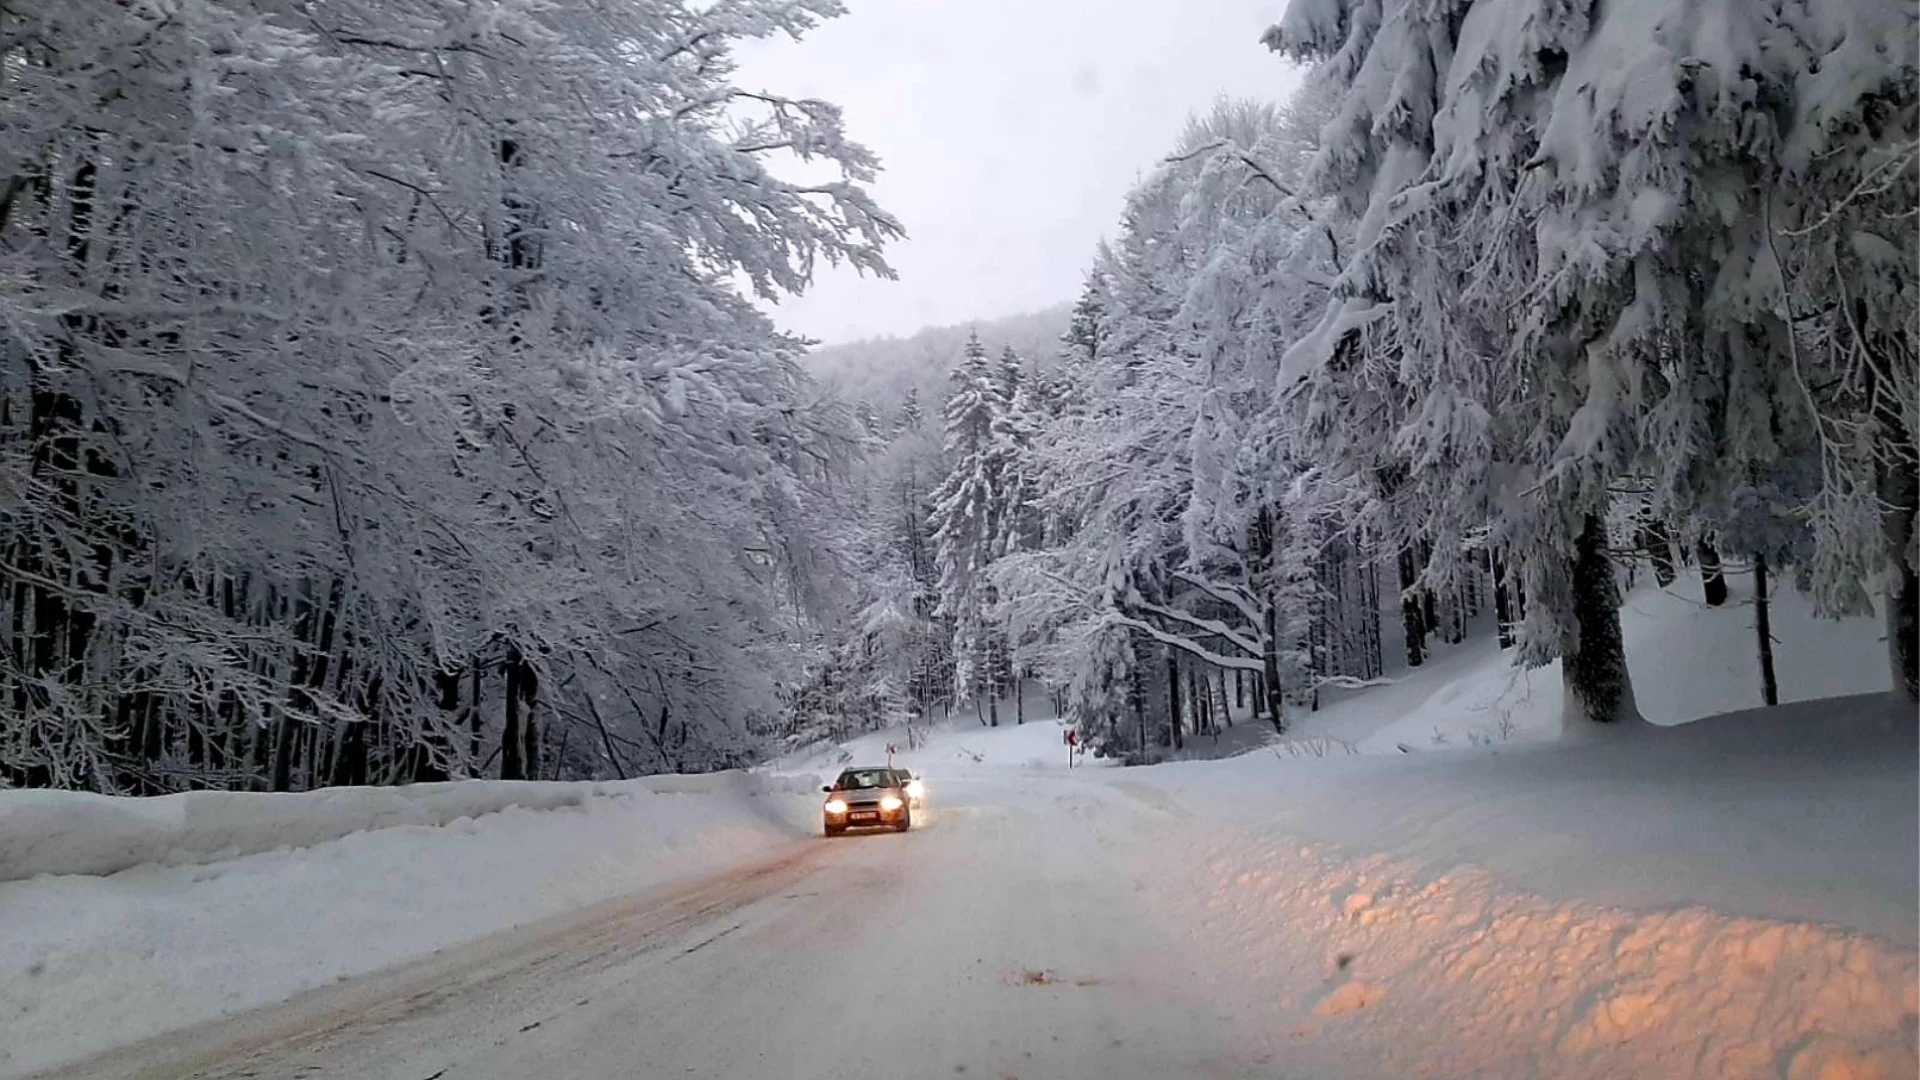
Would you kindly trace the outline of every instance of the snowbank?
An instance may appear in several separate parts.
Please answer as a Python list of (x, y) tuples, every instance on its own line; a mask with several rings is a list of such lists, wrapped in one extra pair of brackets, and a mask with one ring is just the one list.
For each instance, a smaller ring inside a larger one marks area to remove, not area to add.
[(1270, 1026), (1293, 1036), (1288, 1064), (1303, 1075), (1607, 1078), (1630, 1076), (1685, 1080), (1894, 1080), (1920, 1071), (1912, 1040), (1920, 971), (1914, 952), (1829, 927), (1730, 916), (1700, 908), (1648, 912), (1555, 901), (1511, 889), (1491, 875), (1468, 869), (1433, 877), (1421, 868), (1384, 859), (1356, 862), (1313, 845), (1264, 843), (1230, 832), (1197, 841), (1193, 870), (1175, 904), (1203, 955), (1240, 973)]
[[(813, 777), (782, 778), (734, 773), (601, 784), (452, 784), (399, 789), (351, 789), (294, 795), (190, 795), (139, 801), (7, 792), (9, 857), (38, 867), (43, 876), (0, 884), (0, 1077), (21, 1075), (186, 1025), (278, 1001), (310, 988), (622, 894), (728, 868), (818, 829)], [(48, 867), (110, 866), (141, 863), (109, 876), (47, 875)], [(213, 863), (219, 851), (274, 847)]]
[(1723, 715), (1671, 728), (1648, 727), (1601, 742), (1508, 744), (1411, 755), (1300, 757), (1255, 754), (1219, 763), (1173, 764), (1126, 774), (1164, 789), (1201, 813), (1231, 819), (1279, 845), (1316, 842), (1359, 858), (1382, 856), (1441, 875), (1463, 865), (1479, 866), (1519, 888), (1553, 898), (1646, 909), (1699, 905), (1734, 915), (1832, 923), (1910, 947), (1920, 940), (1920, 819), (1920, 736), (1910, 711), (1883, 694), (1821, 700)]
[(0, 882), (47, 874), (105, 875), (144, 864), (179, 865), (212, 862), (275, 849), (307, 847), (358, 832), (401, 826), (436, 826), (511, 808), (542, 810), (582, 806), (588, 799), (648, 792), (765, 794), (800, 790), (801, 780), (735, 771), (693, 776), (660, 776), (613, 783), (466, 781), (383, 788), (339, 788), (290, 794), (197, 792), (142, 799), (116, 798), (85, 793), (31, 790), (0, 791)]
[(1745, 711), (1670, 728), (1646, 727), (1604, 741), (1496, 746), (1417, 755), (1306, 757), (1267, 754), (1106, 774), (1115, 789), (1166, 812), (1185, 837), (1180, 864), (1144, 875), (1167, 914), (1212, 961), (1256, 980), (1265, 1022), (1297, 1036), (1289, 1063), (1309, 1075), (1756, 1078), (1859, 1080), (1916, 1075), (1915, 1026), (1920, 1009), (1920, 820), (1920, 740), (1911, 711), (1882, 693)]

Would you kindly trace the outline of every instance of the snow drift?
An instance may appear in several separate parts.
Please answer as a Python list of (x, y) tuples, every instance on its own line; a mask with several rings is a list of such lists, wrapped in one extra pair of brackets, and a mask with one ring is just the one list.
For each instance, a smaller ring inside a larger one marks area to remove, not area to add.
[(401, 826), (435, 826), (508, 809), (545, 810), (580, 806), (593, 798), (652, 793), (726, 793), (746, 795), (805, 791), (810, 779), (733, 771), (691, 776), (670, 775), (603, 783), (476, 781), (419, 784), (405, 787), (335, 788), (299, 793), (195, 792), (141, 799), (52, 790), (0, 791), (0, 882), (47, 874), (105, 875), (145, 864), (176, 865), (206, 863), (282, 848), (307, 847), (357, 832)]
[(1243, 973), (1268, 1022), (1292, 1033), (1290, 1063), (1312, 1075), (1760, 1078), (1863, 1080), (1915, 1075), (1920, 976), (1915, 923), (1920, 875), (1919, 740), (1910, 711), (1884, 693), (1744, 711), (1596, 743), (1510, 745), (1393, 757), (1249, 758), (1114, 774), (1127, 786), (1153, 784), (1157, 803), (1207, 823), (1182, 850), (1183, 866), (1147, 875), (1170, 919), (1191, 927), (1190, 940), (1216, 963)]

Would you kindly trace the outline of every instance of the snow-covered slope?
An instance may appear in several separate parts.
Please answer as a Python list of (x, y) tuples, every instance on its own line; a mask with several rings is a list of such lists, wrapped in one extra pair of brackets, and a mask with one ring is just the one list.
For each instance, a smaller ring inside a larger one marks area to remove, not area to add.
[[(1329, 737), (1349, 742), (1362, 753), (1391, 753), (1557, 735), (1562, 693), (1558, 661), (1533, 671), (1512, 666), (1512, 652), (1500, 650), (1492, 634), (1482, 633), (1454, 646), (1436, 644), (1432, 660), (1418, 669), (1390, 669), (1393, 684), (1358, 691), (1326, 691), (1321, 710), (1297, 717), (1291, 734), (1298, 738)], [(1763, 705), (1748, 577), (1729, 574), (1731, 597), (1725, 606), (1709, 609), (1700, 598), (1697, 578), (1684, 575), (1669, 589), (1646, 584), (1626, 595), (1620, 619), (1636, 697), (1642, 715), (1655, 724), (1672, 724)], [(1832, 620), (1815, 617), (1809, 601), (1790, 588), (1781, 588), (1772, 603), (1772, 624), (1779, 691), (1783, 703), (1890, 689), (1882, 620), (1866, 617)]]

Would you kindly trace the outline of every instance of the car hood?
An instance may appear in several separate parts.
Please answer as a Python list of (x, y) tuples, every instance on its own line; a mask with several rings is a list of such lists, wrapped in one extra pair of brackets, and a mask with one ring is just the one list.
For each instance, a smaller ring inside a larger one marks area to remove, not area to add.
[(840, 799), (851, 805), (858, 803), (878, 803), (884, 796), (891, 795), (905, 800), (906, 796), (902, 789), (894, 788), (865, 788), (842, 791), (836, 790), (828, 796), (828, 799)]

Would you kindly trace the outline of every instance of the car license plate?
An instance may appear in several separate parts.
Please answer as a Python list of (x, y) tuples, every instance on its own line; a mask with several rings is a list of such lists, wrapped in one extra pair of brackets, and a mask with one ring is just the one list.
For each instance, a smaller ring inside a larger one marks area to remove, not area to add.
[(849, 815), (850, 820), (875, 820), (879, 816), (877, 812), (869, 811), (854, 812)]

